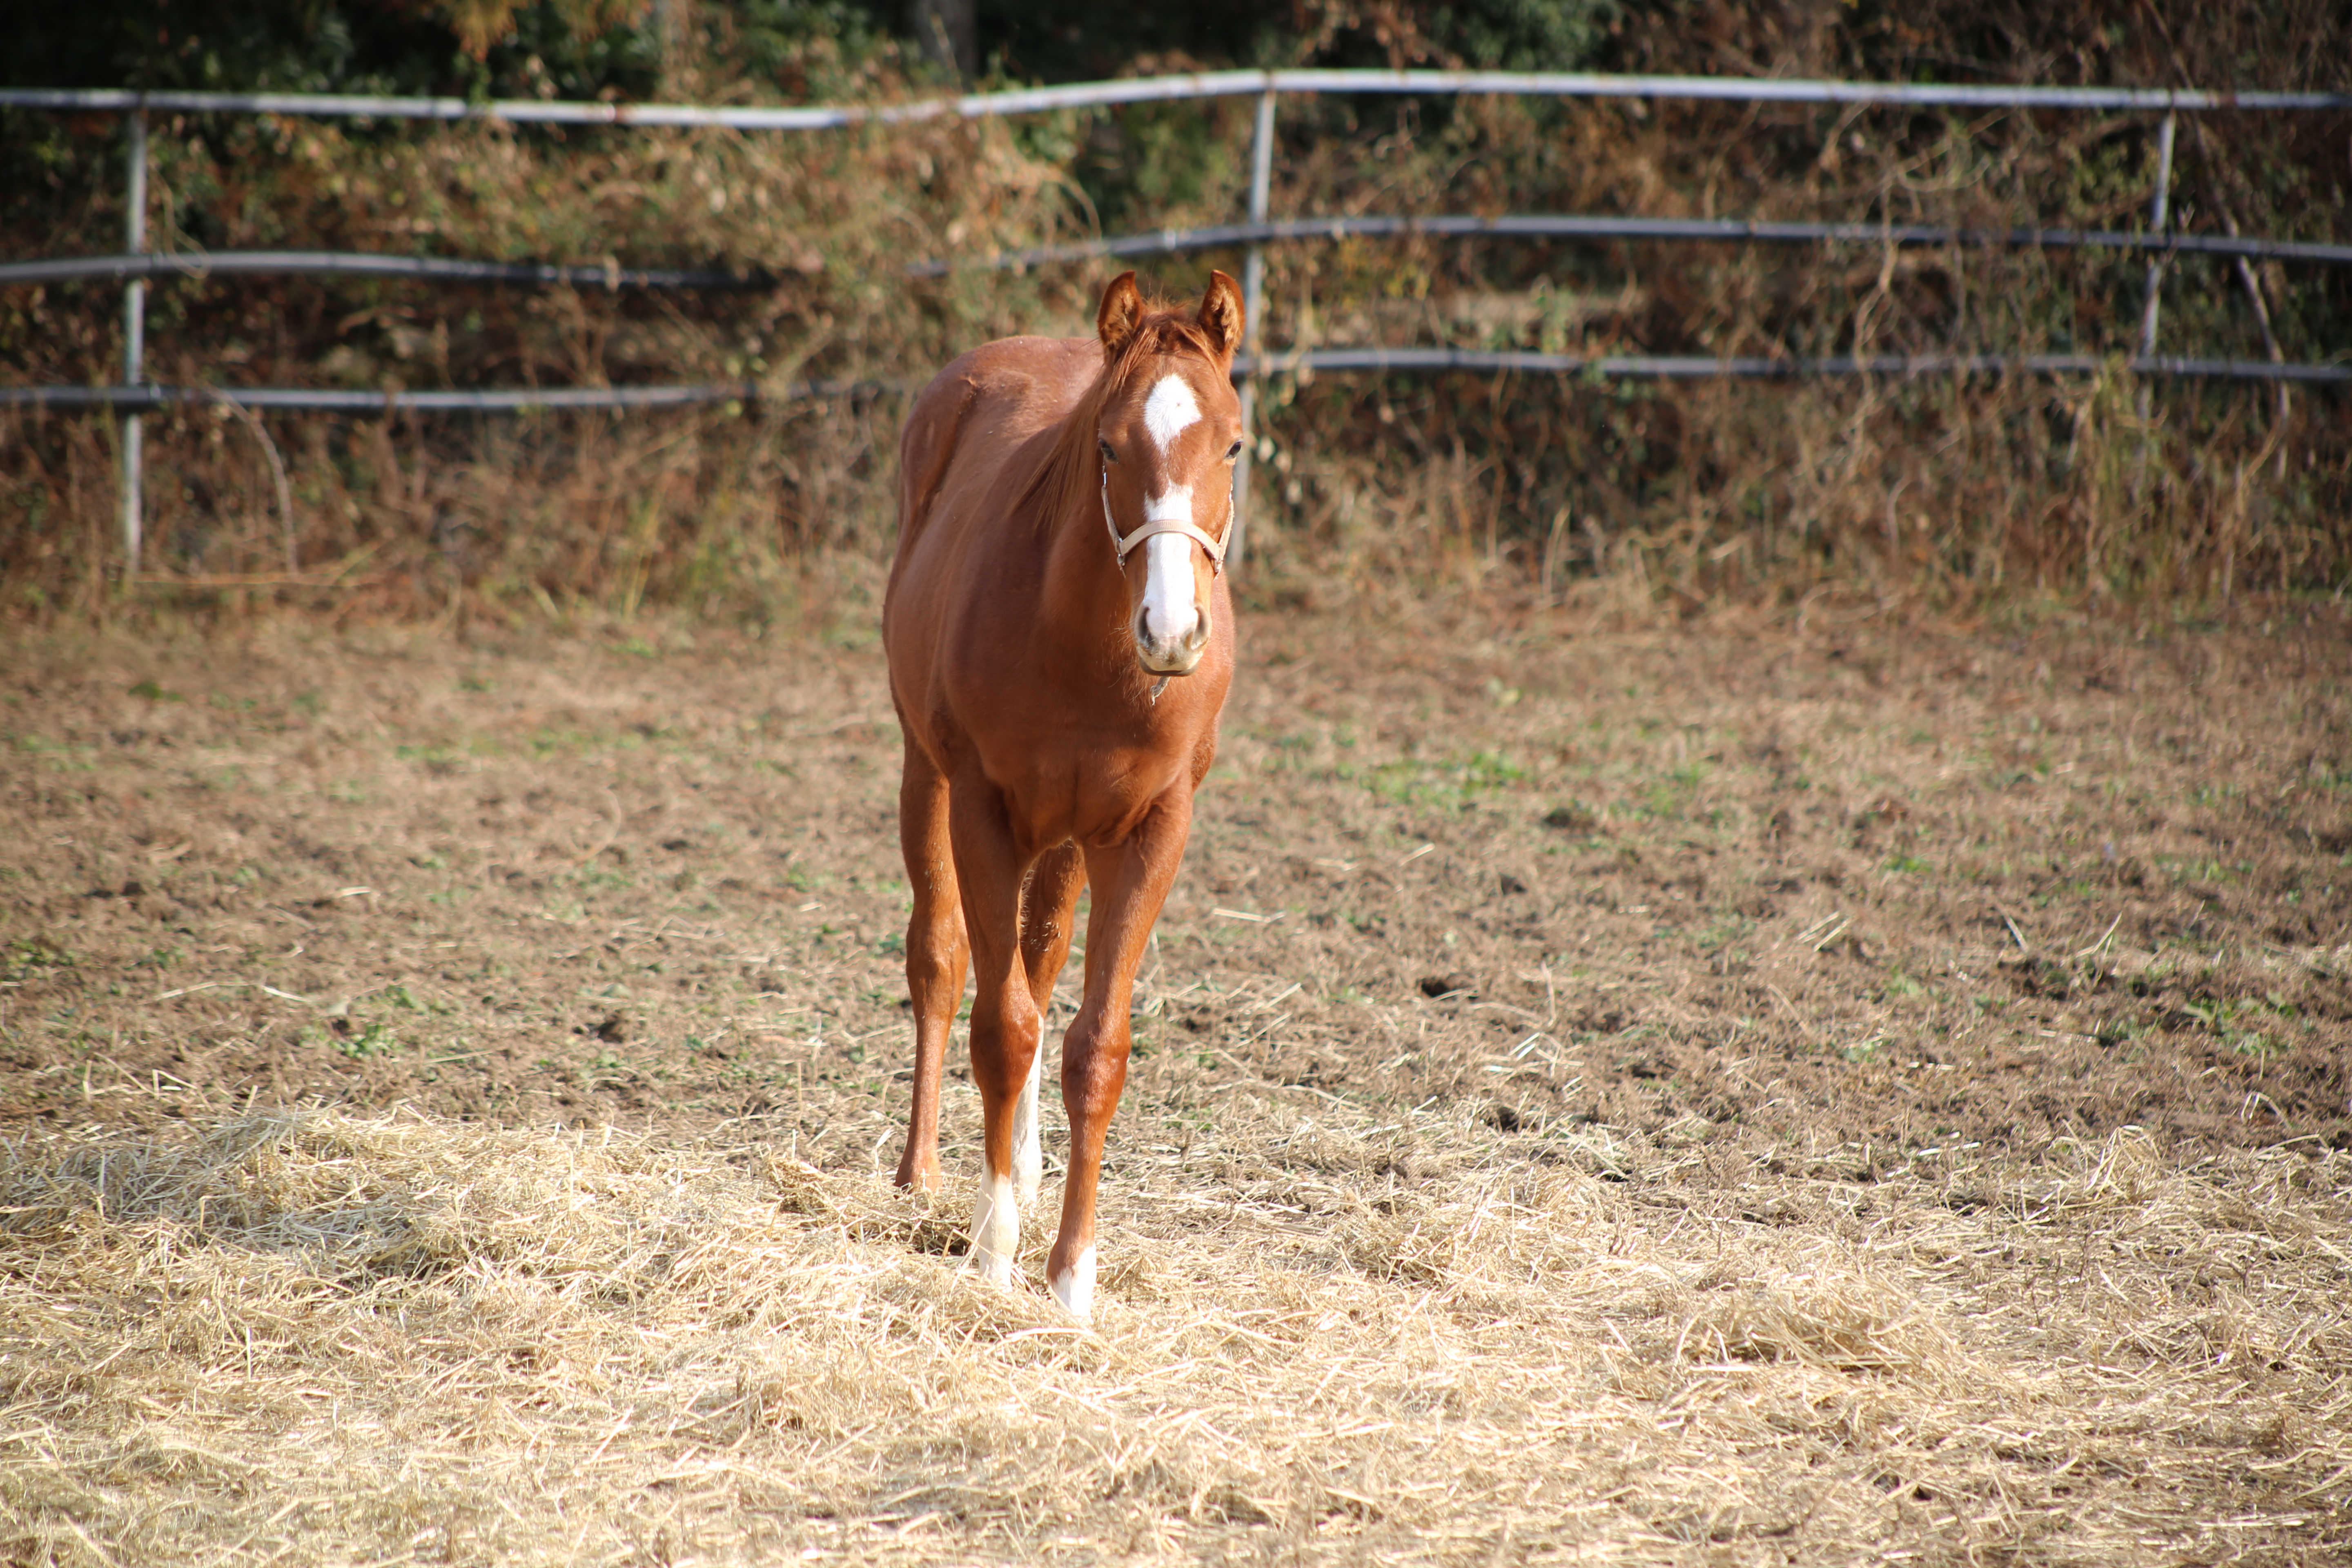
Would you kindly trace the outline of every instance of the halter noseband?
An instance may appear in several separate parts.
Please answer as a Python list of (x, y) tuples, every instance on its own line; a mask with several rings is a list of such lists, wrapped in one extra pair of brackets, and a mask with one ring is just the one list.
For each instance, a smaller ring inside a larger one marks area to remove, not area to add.
[(1213, 574), (1222, 574), (1226, 545), (1189, 521), (1170, 518), (1147, 521), (1140, 528), (1122, 537), (1114, 520), (1108, 498), (1108, 468), (1102, 470), (1101, 493), (1103, 513), (1118, 566), (1123, 570), (1127, 557), (1138, 544), (1155, 535), (1173, 533), (1189, 537), (1204, 550), (1212, 563)]

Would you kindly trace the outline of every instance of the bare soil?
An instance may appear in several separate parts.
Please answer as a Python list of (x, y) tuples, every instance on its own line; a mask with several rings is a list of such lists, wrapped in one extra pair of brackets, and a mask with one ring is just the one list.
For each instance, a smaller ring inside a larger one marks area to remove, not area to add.
[[(1860, 623), (1829, 630), (1595, 635), (1543, 626), (1465, 637), (1260, 618), (1185, 868), (1146, 972), (1129, 1125), (1188, 1113), (1235, 1081), (1375, 1103), (1465, 1100), (1537, 1143), (1597, 1126), (1707, 1149), (1710, 1178), (1830, 1152), (1861, 1173), (1964, 1143), (2025, 1151), (2137, 1122), (2185, 1147), (2351, 1142), (2352, 642), (2334, 617), (2275, 635), (1977, 635)], [(330, 1101), (496, 1121), (693, 1130), (751, 1117), (815, 1160), (867, 1159), (906, 1075), (895, 726), (874, 649), (656, 633), (455, 646), (421, 632), (329, 635), (282, 627), (173, 642), (15, 643), (0, 708), (0, 914), (8, 945), (0, 1010), (0, 1116), (16, 1124), (151, 1117), (181, 1103)]]
[[(980, 1461), (878, 1458), (871, 1488), (814, 1496), (782, 1482), (765, 1535), (734, 1514), (634, 1521), (637, 1496), (563, 1506), (544, 1476), (467, 1516), (502, 1560), (566, 1555), (549, 1520), (587, 1510), (609, 1561), (806, 1552), (949, 1559), (1356, 1552), (1505, 1560), (1549, 1548), (1633, 1561), (1822, 1561), (1888, 1552), (2018, 1561), (2337, 1561), (2352, 1547), (2352, 622), (2331, 607), (2261, 626), (1983, 631), (1817, 614), (1805, 625), (1608, 632), (1535, 619), (1522, 624), (1376, 627), (1264, 614), (1244, 626), (1245, 662), (1179, 888), (1161, 921), (1139, 1000), (1135, 1068), (1114, 1136), (1104, 1220), (1104, 1363), (1037, 1373), (1173, 1442), (1183, 1387), (1238, 1380), (1217, 1429), (1255, 1433), (1244, 1375), (1360, 1385), (1371, 1415), (1237, 1442), (1150, 1474), (1108, 1459), (970, 1473), (951, 1506), (908, 1475)], [(79, 1300), (71, 1284), (191, 1266), (226, 1193), (252, 1193), (254, 1137), (234, 1131), (295, 1106), (333, 1145), (305, 1205), (370, 1162), (541, 1162), (600, 1137), (646, 1151), (597, 1178), (661, 1194), (766, 1192), (761, 1224), (832, 1226), (826, 1311), (948, 1318), (963, 1367), (1001, 1341), (1052, 1331), (934, 1279), (961, 1248), (961, 1196), (935, 1212), (881, 1188), (895, 1158), (910, 1032), (899, 970), (908, 900), (894, 834), (898, 736), (870, 639), (752, 640), (673, 622), (569, 637), (311, 626), (6, 643), (0, 682), (0, 1126), (16, 1151), (0, 1217), (0, 1406), (51, 1434), (26, 1560), (95, 1539), (110, 1552), (217, 1561), (226, 1543), (133, 1523), (144, 1488), (194, 1518), (217, 1503), (257, 1557), (294, 1525), (199, 1473), (107, 1470), (94, 1386), (26, 1369), (194, 1356), (221, 1388), (254, 1374), (251, 1332), (201, 1350), (154, 1327), (152, 1306)], [(1691, 1476), (1739, 1491), (1755, 1464), (1730, 1434), (1674, 1452), (1680, 1502), (1644, 1504), (1601, 1427), (1520, 1475), (1465, 1472), (1451, 1512), (1405, 1447), (1350, 1447), (1528, 1420), (1416, 1384), (1382, 1394), (1372, 1326), (1404, 1343), (1431, 1300), (1496, 1389), (1569, 1387), (1521, 1349), (1477, 1338), (1531, 1310), (1566, 1313), (1547, 1354), (1652, 1369), (1603, 1392), (1628, 1431), (1671, 1442), (1692, 1379), (1755, 1363), (1859, 1388), (1910, 1376), (1937, 1400), (1969, 1382), (1967, 1353), (2041, 1368), (2054, 1387), (2134, 1372), (2185, 1409), (2243, 1404), (2249, 1415), (2193, 1434), (2154, 1420), (2099, 1468), (2003, 1428), (1990, 1405), (1951, 1429), (1989, 1434), (1967, 1451), (1975, 1502), (1918, 1431), (1853, 1427), (1851, 1401), (1793, 1385), (1707, 1385), (1812, 1457), (1752, 1478), (1751, 1502), (1694, 1510)], [(373, 1513), (278, 1542), (296, 1561), (405, 1543), (461, 1561), (457, 1527), (407, 1536)], [(779, 1475), (870, 1431), (769, 1425), (729, 1439)], [(1239, 1313), (1218, 1343), (1143, 1346), (1141, 1326), (1190, 1311)], [(951, 1085), (941, 1152), (954, 1183), (975, 1159), (976, 1106)], [(631, 1453), (644, 1422), (576, 1421), (576, 1458)], [(262, 1444), (294, 1416), (221, 1414), (205, 1444)], [(1735, 1304), (1740, 1258), (1777, 1269), (1776, 1307)], [(2091, 1307), (2199, 1329), (2057, 1331)], [(1850, 1518), (1809, 1489), (1847, 1452)], [(289, 1353), (331, 1352), (357, 1329), (282, 1331)], [(836, 1298), (850, 1258), (898, 1284)], [(0, 1462), (0, 1494), (25, 1500), (32, 1460)], [(1316, 1292), (1367, 1292), (1353, 1330)], [(117, 1194), (123, 1169), (183, 1172)]]

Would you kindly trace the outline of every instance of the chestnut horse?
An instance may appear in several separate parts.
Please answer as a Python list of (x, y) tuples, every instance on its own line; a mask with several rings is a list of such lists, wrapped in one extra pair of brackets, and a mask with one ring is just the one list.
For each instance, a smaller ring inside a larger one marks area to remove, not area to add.
[(1053, 1294), (1076, 1318), (1090, 1315), (1096, 1271), (1095, 1210), (1107, 1129), (1126, 1081), (1133, 978), (1185, 848), (1195, 789), (1210, 767), (1234, 662), (1231, 605), (1222, 570), (1242, 427), (1230, 367), (1244, 325), (1237, 285), (1215, 271), (1196, 313), (1149, 310), (1129, 272), (1104, 291), (1095, 340), (1014, 337), (976, 348), (944, 369), (916, 400), (901, 439), (900, 536), (885, 601), (884, 630), (892, 690), (906, 742), (899, 823), (914, 903), (905, 950), (917, 1033), (913, 1103), (898, 1184), (936, 1191), (941, 1068), (969, 960), (977, 975), (969, 1050), (983, 1108), (982, 1165), (967, 1263), (998, 1284), (1012, 1284), (1021, 1207), (1035, 1205), (1041, 1170), (1037, 1110), (1042, 1017), (1069, 949), (1077, 893), (1091, 883), (1083, 1004), (1064, 1037), (1060, 1077), (1071, 1132), (1061, 1223), (1047, 1265)]

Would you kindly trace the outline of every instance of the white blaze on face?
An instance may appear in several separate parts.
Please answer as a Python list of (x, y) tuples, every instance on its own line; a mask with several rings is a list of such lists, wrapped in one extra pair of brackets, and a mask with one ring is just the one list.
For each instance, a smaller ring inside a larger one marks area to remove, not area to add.
[[(1192, 557), (1193, 541), (1182, 534), (1161, 533), (1145, 541), (1147, 572), (1141, 615), (1143, 640), (1153, 648), (1171, 653), (1193, 637), (1199, 623)], [(1163, 458), (1171, 455), (1179, 437), (1203, 416), (1197, 396), (1181, 374), (1170, 374), (1159, 380), (1144, 403), (1143, 425)], [(1194, 521), (1192, 496), (1189, 485), (1175, 485), (1147, 501), (1146, 521)]]
[[(1194, 542), (1185, 534), (1165, 533), (1150, 536), (1145, 542), (1147, 572), (1141, 609), (1147, 641), (1160, 647), (1180, 647), (1192, 633), (1197, 617), (1192, 555)], [(1193, 521), (1190, 487), (1178, 486), (1149, 503), (1147, 521)]]
[(1155, 384), (1144, 405), (1145, 427), (1164, 457), (1181, 433), (1202, 416), (1199, 403), (1189, 385), (1180, 374), (1171, 373)]
[(967, 1266), (996, 1285), (1009, 1287), (1013, 1282), (1019, 1228), (1017, 1203), (1012, 1177), (983, 1171), (976, 1202)]
[(1089, 1244), (1082, 1249), (1067, 1269), (1052, 1280), (1051, 1285), (1055, 1300), (1071, 1315), (1082, 1321), (1089, 1320), (1097, 1274), (1097, 1253), (1094, 1246)]

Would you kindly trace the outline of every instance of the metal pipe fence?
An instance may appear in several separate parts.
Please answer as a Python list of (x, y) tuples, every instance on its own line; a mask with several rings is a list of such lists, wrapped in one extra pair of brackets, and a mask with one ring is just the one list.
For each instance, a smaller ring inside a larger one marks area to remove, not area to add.
[(1816, 243), (1887, 245), (1909, 247), (2112, 249), (2174, 255), (2209, 255), (2339, 265), (2352, 264), (2352, 245), (2220, 235), (2020, 227), (1974, 228), (1911, 224), (1628, 217), (1571, 215), (1335, 215), (1158, 231), (996, 253), (985, 257), (927, 260), (908, 267), (909, 276), (932, 279), (965, 269), (1016, 270), (1101, 258), (1124, 258), (1265, 244), (1416, 237), (1563, 241), (1629, 240), (1795, 244)]
[(765, 272), (740, 274), (720, 270), (625, 268), (617, 266), (509, 263), (357, 252), (300, 251), (230, 251), (223, 252), (134, 253), (113, 256), (50, 258), (0, 264), (0, 287), (65, 281), (122, 281), (160, 279), (204, 279), (225, 275), (334, 275), (428, 279), (441, 281), (608, 289), (761, 290), (775, 287), (777, 278)]
[[(1108, 258), (1139, 258), (1222, 248), (1356, 238), (1492, 238), (1547, 242), (1620, 239), (1672, 242), (1892, 245), (1907, 247), (2110, 249), (2152, 253), (2162, 261), (2185, 254), (2352, 266), (2352, 245), (2239, 236), (2035, 228), (1972, 228), (1912, 224), (1628, 217), (1573, 215), (1362, 215), (1359, 213), (1175, 228), (955, 258), (934, 258), (908, 265), (910, 279), (937, 279), (962, 270), (1015, 270)], [(361, 252), (297, 251), (207, 251), (45, 258), (0, 264), (0, 287), (55, 282), (178, 279), (198, 281), (227, 275), (343, 275), (596, 289), (760, 291), (780, 281), (773, 272), (499, 262)]]
[[(835, 395), (883, 384), (727, 382), (691, 386), (437, 391), (170, 387), (143, 384), (144, 291), (149, 279), (258, 272), (404, 277), (457, 282), (614, 289), (765, 289), (764, 275), (319, 252), (232, 252), (201, 257), (146, 251), (147, 115), (156, 111), (797, 132), (1255, 95), (1248, 222), (914, 264), (912, 277), (937, 277), (963, 267), (1009, 268), (1242, 245), (1250, 344), (1235, 363), (1249, 431), (1265, 374), (1322, 371), (1442, 371), (1656, 378), (1847, 374), (2079, 374), (2116, 365), (2133, 374), (2327, 383), (2352, 382), (2352, 365), (2250, 361), (2158, 355), (2161, 283), (2168, 260), (2184, 253), (2336, 264), (2352, 261), (2352, 245), (2168, 232), (2168, 199), (2178, 114), (2352, 110), (2352, 93), (1862, 82), (1535, 72), (1299, 69), (1218, 71), (865, 105), (756, 108), (692, 105), (56, 89), (0, 89), (0, 109), (120, 112), (128, 118), (126, 254), (0, 265), (0, 286), (90, 279), (125, 283), (123, 383), (114, 387), (0, 386), (0, 405), (110, 409), (121, 416), (121, 527), (129, 569), (135, 572), (142, 544), (142, 411), (184, 404), (362, 414), (641, 408)], [(1813, 105), (2163, 112), (2151, 226), (2147, 232), (1594, 216), (1575, 215), (1268, 217), (1276, 106), (1282, 93), (1530, 96)], [(1327, 348), (1266, 352), (1260, 334), (1266, 244), (1416, 235), (1560, 241), (1614, 239), (2091, 248), (2147, 252), (2150, 258), (2137, 353), (2124, 358), (2071, 354), (1798, 357), (1595, 356), (1436, 348)], [(1248, 457), (1238, 470), (1232, 560), (1241, 557)]]
[[(1945, 353), (1823, 356), (1584, 355), (1523, 351), (1404, 346), (1294, 350), (1237, 353), (1232, 374), (1245, 384), (1270, 375), (1350, 372), (1521, 374), (1631, 380), (1787, 379), (1825, 375), (2001, 377), (2085, 375), (2113, 370), (2135, 375), (2352, 385), (2352, 364), (2301, 364), (2205, 356)], [(732, 403), (787, 402), (919, 391), (916, 380), (802, 381), (773, 387), (751, 380), (684, 385), (467, 390), (226, 388), (146, 384), (134, 386), (0, 386), (0, 406), (143, 412), (176, 406), (209, 405), (258, 410), (388, 416), (407, 412), (532, 414), (548, 412), (643, 409)]]
[(307, 94), (63, 89), (0, 89), (0, 107), (103, 111), (230, 112), (328, 118), (440, 120), (498, 119), (518, 123), (803, 131), (913, 122), (946, 117), (977, 119), (1066, 110), (1265, 94), (1502, 95), (1613, 99), (1647, 98), (1758, 103), (2209, 112), (2270, 112), (2352, 109), (2351, 92), (1866, 82), (1599, 73), (1301, 68), (1220, 70), (1041, 88), (1006, 89), (875, 105), (756, 107)]

